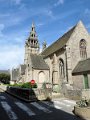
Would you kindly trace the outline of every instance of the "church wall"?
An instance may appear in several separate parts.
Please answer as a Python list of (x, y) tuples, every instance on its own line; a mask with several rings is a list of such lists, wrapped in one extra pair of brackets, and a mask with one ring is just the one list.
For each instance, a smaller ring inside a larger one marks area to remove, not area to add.
[(88, 74), (88, 79), (89, 87), (90, 89), (90, 74)]
[(50, 73), (49, 78), (51, 84), (52, 82), (52, 59), (49, 57), (48, 57), (44, 59), (45, 61), (48, 65), (50, 69)]
[[(67, 80), (66, 75), (66, 64), (65, 51), (58, 51), (57, 54), (57, 65), (58, 73), (58, 77), (60, 84), (65, 83), (66, 83)], [(59, 60), (62, 59), (64, 63), (64, 66), (65, 78), (61, 78), (60, 74), (59, 65)]]
[[(53, 85), (53, 89), (55, 87), (59, 87), (60, 90), (60, 86), (64, 83), (66, 83), (67, 79), (66, 81), (67, 77), (66, 79), (66, 64), (65, 51), (61, 51), (61, 50), (57, 52), (52, 54), (52, 55), (47, 58), (45, 58), (45, 62), (49, 65), (50, 69), (50, 81), (51, 81)], [(64, 62), (65, 78), (62, 78), (60, 77), (59, 64), (60, 61), (59, 61), (61, 58)]]
[(80, 54), (79, 43), (81, 39), (85, 39), (87, 43), (87, 57), (90, 57), (90, 38), (88, 34), (88, 33), (84, 27), (80, 22), (79, 24), (75, 29), (75, 30), (70, 39), (68, 43), (68, 45), (70, 48), (70, 57), (71, 55), (70, 59), (71, 63), (70, 64), (67, 65), (69, 66), (71, 64), (71, 71), (69, 72), (69, 76), (71, 76), (70, 79), (71, 77), (73, 85), (77, 87), (77, 86), (81, 88), (84, 86), (82, 86), (83, 82), (82, 84), (83, 79), (82, 81), (83, 78), (81, 74), (81, 76), (77, 76), (76, 78), (76, 76), (72, 76), (72, 70), (74, 69), (77, 64), (80, 59), (81, 61)]
[[(46, 82), (50, 82), (50, 80), (49, 80), (49, 70), (33, 70), (33, 79), (36, 80), (37, 84), (38, 84), (38, 87), (42, 87), (42, 84)], [(41, 73), (43, 73), (42, 75)], [(41, 75), (40, 74), (41, 74)], [(43, 75), (44, 75), (44, 76)]]
[[(42, 87), (42, 84), (45, 82), (50, 82), (49, 77), (49, 70), (40, 70), (32, 69), (34, 70), (30, 70), (28, 76), (28, 81), (33, 80), (31, 79), (35, 80), (38, 85), (38, 87)], [(43, 73), (44, 75), (43, 77), (42, 74), (39, 78), (40, 73)]]

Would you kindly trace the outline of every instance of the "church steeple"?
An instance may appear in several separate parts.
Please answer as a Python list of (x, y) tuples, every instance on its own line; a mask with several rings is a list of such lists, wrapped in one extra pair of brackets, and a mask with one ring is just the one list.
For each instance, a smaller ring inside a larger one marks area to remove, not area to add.
[(39, 54), (39, 46), (38, 39), (36, 34), (35, 27), (34, 23), (32, 23), (30, 35), (29, 36), (25, 43), (25, 54), (24, 63), (27, 64), (30, 54)]
[(38, 38), (37, 37), (35, 29), (34, 23), (32, 23), (30, 35), (28, 39), (29, 43), (31, 48), (39, 48)]

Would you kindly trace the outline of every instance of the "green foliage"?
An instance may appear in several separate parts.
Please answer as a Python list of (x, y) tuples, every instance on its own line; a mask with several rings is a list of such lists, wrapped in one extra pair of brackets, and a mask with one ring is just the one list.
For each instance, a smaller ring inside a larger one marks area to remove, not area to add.
[(28, 82), (25, 83), (20, 87), (25, 88), (31, 88), (31, 84)]
[(30, 82), (26, 82), (26, 83), (19, 84), (15, 83), (14, 85), (9, 85), (12, 86), (24, 88), (37, 88), (37, 84), (36, 83), (33, 85), (32, 86)]
[(45, 82), (42, 84), (42, 88), (45, 89), (46, 89), (46, 83)]
[(90, 106), (90, 100), (83, 99), (81, 100), (76, 103), (79, 107), (86, 107)]
[(9, 86), (20, 87), (22, 86), (22, 84), (18, 84), (16, 83), (12, 85), (11, 83)]
[(25, 83), (20, 87), (25, 88), (37, 88), (37, 84), (36, 83), (33, 85), (32, 86), (30, 82), (27, 82)]
[(5, 84), (9, 84), (10, 82), (10, 75), (9, 74), (1, 73), (0, 76), (0, 81)]
[(52, 88), (52, 84), (48, 82), (43, 82), (42, 87), (44, 89), (48, 88)]

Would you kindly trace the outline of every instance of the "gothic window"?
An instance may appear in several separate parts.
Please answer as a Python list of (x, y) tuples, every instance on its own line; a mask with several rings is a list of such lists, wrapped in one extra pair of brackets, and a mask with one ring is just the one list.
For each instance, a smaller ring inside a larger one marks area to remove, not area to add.
[(39, 83), (44, 83), (45, 81), (45, 75), (43, 71), (42, 71), (40, 72), (39, 73)]
[(63, 59), (60, 59), (59, 61), (59, 65), (60, 77), (63, 78), (65, 77), (64, 64), (64, 63)]
[(83, 58), (87, 58), (86, 45), (86, 41), (83, 39), (81, 39), (80, 42), (80, 47), (79, 45), (80, 49), (80, 57)]

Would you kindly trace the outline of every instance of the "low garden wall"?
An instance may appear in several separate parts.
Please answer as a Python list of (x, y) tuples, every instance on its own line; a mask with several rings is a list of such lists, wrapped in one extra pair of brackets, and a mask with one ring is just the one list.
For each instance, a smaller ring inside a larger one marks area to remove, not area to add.
[(70, 99), (75, 100), (80, 100), (81, 98), (81, 90), (67, 90), (64, 94), (64, 96)]
[(52, 99), (52, 89), (50, 88), (43, 89), (35, 88), (30, 89), (32, 88), (26, 88), (14, 87), (8, 86), (7, 88), (7, 92), (8, 92), (18, 97), (28, 101), (42, 100), (48, 99)]

